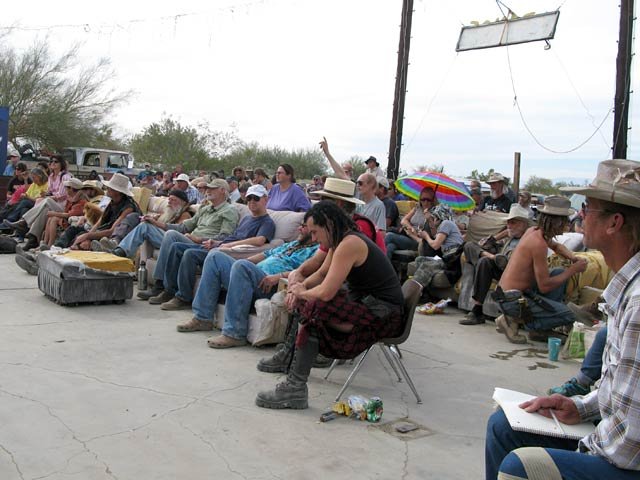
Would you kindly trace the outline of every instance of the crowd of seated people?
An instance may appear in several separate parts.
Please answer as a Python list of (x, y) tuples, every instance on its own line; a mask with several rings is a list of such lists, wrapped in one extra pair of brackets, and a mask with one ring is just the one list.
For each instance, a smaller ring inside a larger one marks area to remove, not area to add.
[[(221, 332), (207, 339), (207, 347), (219, 349), (247, 346), (249, 312), (255, 299), (272, 298), (281, 279), (288, 279), (285, 305), (292, 315), (284, 344), (256, 365), (261, 372), (286, 372), (285, 380), (270, 391), (257, 393), (256, 405), (266, 408), (307, 408), (309, 403), (308, 378), (312, 367), (328, 365), (323, 359), (351, 359), (384, 337), (394, 336), (402, 330), (403, 302), (400, 279), (392, 262), (396, 250), (417, 250), (420, 255), (415, 278), (427, 292), (436, 273), (444, 271), (453, 285), (461, 271), (452, 273), (451, 265), (471, 264), (473, 277), (472, 308), (461, 325), (479, 325), (487, 322), (481, 308), (488, 295), (493, 295), (502, 314), (495, 323), (510, 343), (527, 342), (521, 331), (548, 334), (552, 329), (573, 324), (575, 312), (564, 303), (564, 289), (569, 278), (585, 270), (587, 262), (554, 239), (565, 231), (572, 211), (565, 197), (548, 197), (534, 222), (528, 193), (512, 198), (504, 177), (496, 172), (489, 180), (491, 194), (484, 199), (475, 186), (471, 192), (479, 205), (465, 216), (493, 210), (505, 215), (506, 228), (493, 239), (501, 243), (465, 241), (456, 216), (437, 198), (437, 188), (422, 188), (417, 204), (400, 218), (394, 184), (378, 174), (379, 164), (373, 156), (367, 160), (368, 170), (353, 180), (353, 165), (336, 163), (324, 138), (320, 145), (335, 171), (335, 177), (314, 177), (311, 189), (297, 184), (293, 165), (278, 164), (273, 181), (264, 169), (255, 168), (250, 176), (245, 169), (237, 166), (229, 177), (200, 173), (192, 178), (180, 166), (172, 172), (142, 172), (137, 187), (150, 190), (153, 197), (166, 197), (166, 205), (161, 212), (143, 214), (128, 177), (117, 173), (103, 182), (71, 178), (61, 157), (52, 157), (47, 174), (40, 166), (30, 171), (16, 162), (7, 203), (1, 212), (4, 231), (25, 239), (18, 252), (20, 266), (30, 273), (37, 272), (35, 258), (41, 252), (54, 247), (98, 251), (135, 259), (144, 243), (159, 251), (150, 289), (138, 292), (138, 297), (165, 310), (186, 310), (189, 316), (175, 326), (178, 332), (212, 331), (220, 298), (227, 293)], [(613, 258), (629, 238), (626, 215), (634, 219), (640, 206), (628, 201), (623, 208), (596, 195), (584, 210), (585, 244), (602, 250), (613, 270), (628, 276), (618, 280), (634, 286), (626, 295), (637, 295), (633, 271), (637, 271), (637, 247), (629, 249), (624, 260)], [(589, 390), (612, 355), (628, 355), (628, 362), (637, 362), (618, 319), (612, 343), (601, 332), (579, 375), (551, 391), (565, 395), (587, 395), (564, 401), (555, 396), (526, 406), (531, 409), (555, 409), (568, 414), (560, 421), (586, 417), (598, 409)], [(525, 445), (575, 449), (576, 444), (537, 443), (527, 436), (517, 442), (499, 412), (490, 419), (487, 436), (487, 478), (495, 478), (499, 471), (524, 479), (520, 457), (511, 451)], [(610, 400), (601, 414), (605, 425), (581, 446), (598, 458), (604, 458), (614, 473), (636, 463), (619, 454), (625, 465), (609, 462), (619, 453), (599, 450), (598, 441), (614, 437), (613, 415), (628, 415), (637, 398), (622, 395), (629, 401)], [(281, 212), (299, 212), (297, 239), (275, 246), (276, 225), (272, 217)], [(547, 262), (549, 248), (566, 259), (569, 265), (561, 269), (549, 269)], [(233, 256), (233, 249), (240, 246), (263, 247), (263, 251), (244, 259)], [(609, 391), (621, 388), (617, 372), (603, 372), (603, 383)], [(616, 319), (627, 318), (620, 308), (610, 311)], [(611, 246), (595, 237), (596, 233), (610, 239)], [(614, 291), (603, 295), (608, 302), (615, 298)], [(496, 291), (490, 294), (492, 281), (499, 281)], [(563, 462), (551, 455), (558, 469)]]

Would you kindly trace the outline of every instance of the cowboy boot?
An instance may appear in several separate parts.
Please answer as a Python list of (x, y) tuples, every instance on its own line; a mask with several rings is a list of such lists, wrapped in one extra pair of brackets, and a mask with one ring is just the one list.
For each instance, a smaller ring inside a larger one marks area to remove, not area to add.
[(264, 358), (259, 361), (256, 368), (260, 371), (270, 373), (286, 373), (290, 366), (295, 344), (295, 341), (298, 329), (298, 314), (293, 314), (290, 323), (285, 339), (284, 343), (278, 346), (273, 356), (269, 358)]
[(308, 408), (308, 395), (307, 380), (319, 348), (319, 343), (318, 339), (315, 335), (310, 334), (305, 344), (294, 351), (292, 364), (285, 381), (278, 384), (274, 391), (266, 391), (258, 393), (256, 400), (256, 405), (263, 408), (280, 409), (290, 408), (291, 409), (304, 409)]

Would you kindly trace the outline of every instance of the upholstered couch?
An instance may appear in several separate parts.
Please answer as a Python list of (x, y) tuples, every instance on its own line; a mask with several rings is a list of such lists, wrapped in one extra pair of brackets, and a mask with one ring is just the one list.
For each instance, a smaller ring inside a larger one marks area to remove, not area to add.
[[(250, 246), (242, 246), (234, 247), (230, 253), (231, 256), (237, 259), (246, 258), (296, 239), (298, 234), (298, 227), (302, 223), (305, 213), (303, 212), (279, 211), (268, 210), (268, 213), (274, 221), (276, 228), (274, 239), (270, 242), (260, 247)], [(150, 280), (151, 280), (157, 257), (159, 250), (153, 248), (149, 243), (145, 242), (140, 250), (140, 261), (145, 261)], [(166, 204), (166, 197), (152, 197), (149, 203), (148, 213), (160, 213)], [(236, 203), (234, 205), (238, 211), (240, 220), (249, 213), (248, 206)]]

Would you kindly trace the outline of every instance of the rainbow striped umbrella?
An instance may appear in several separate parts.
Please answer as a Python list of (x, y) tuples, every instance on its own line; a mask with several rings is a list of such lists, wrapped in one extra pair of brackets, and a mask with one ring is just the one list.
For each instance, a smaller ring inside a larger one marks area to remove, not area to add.
[(432, 187), (435, 191), (438, 202), (448, 205), (452, 210), (461, 211), (471, 210), (475, 207), (475, 203), (465, 185), (439, 172), (415, 172), (417, 173), (400, 178), (395, 181), (395, 185), (400, 192), (415, 200), (419, 200), (421, 190), (425, 187)]

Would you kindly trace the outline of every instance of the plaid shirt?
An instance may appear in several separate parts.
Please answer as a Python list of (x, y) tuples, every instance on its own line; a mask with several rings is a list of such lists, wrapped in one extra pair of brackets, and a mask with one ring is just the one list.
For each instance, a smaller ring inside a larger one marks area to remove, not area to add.
[(594, 432), (580, 441), (580, 450), (603, 457), (619, 468), (640, 471), (640, 294), (640, 253), (636, 253), (613, 278), (603, 294), (608, 322), (607, 340), (603, 356), (603, 366), (600, 387), (584, 397), (572, 397), (583, 419), (602, 418)]

